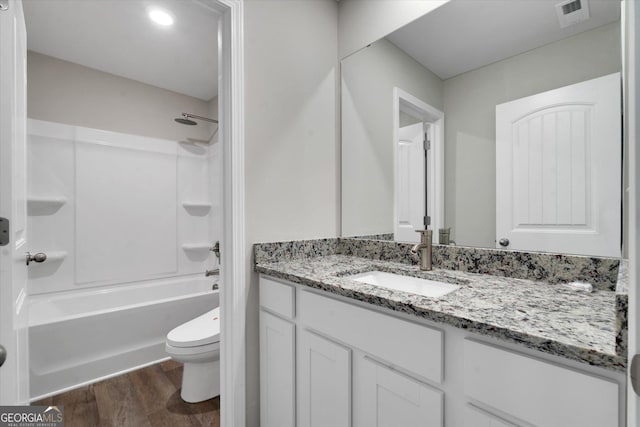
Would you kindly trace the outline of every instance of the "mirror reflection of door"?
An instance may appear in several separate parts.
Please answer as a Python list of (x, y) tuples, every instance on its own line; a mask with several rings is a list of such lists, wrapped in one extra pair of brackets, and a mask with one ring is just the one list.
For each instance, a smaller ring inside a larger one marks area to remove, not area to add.
[[(404, 242), (420, 242), (420, 234), (415, 231), (427, 228), (435, 230), (443, 226), (444, 209), (443, 202), (443, 167), (444, 113), (407, 92), (395, 86), (393, 102), (393, 151), (394, 155), (393, 172), (393, 240)], [(437, 243), (437, 231), (432, 242)]]
[(396, 166), (394, 170), (394, 188), (396, 204), (396, 222), (394, 228), (395, 241), (418, 242), (421, 236), (415, 231), (423, 228), (423, 218), (425, 214), (425, 144), (425, 124), (420, 122), (399, 128), (399, 136), (396, 149)]
[(620, 257), (621, 201), (621, 182), (620, 177), (621, 149), (620, 72), (504, 103), (496, 107), (496, 214), (497, 246), (520, 250), (534, 250), (616, 257)]

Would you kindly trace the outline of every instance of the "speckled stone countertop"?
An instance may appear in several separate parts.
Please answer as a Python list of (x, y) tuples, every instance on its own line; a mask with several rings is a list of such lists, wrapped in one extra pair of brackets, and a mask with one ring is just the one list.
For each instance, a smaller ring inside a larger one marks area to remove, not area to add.
[[(430, 272), (421, 272), (417, 266), (405, 263), (338, 254), (333, 250), (323, 250), (311, 256), (297, 257), (259, 256), (260, 248), (256, 248), (256, 271), (271, 276), (404, 313), (526, 346), (532, 349), (592, 365), (620, 371), (626, 369), (626, 357), (615, 352), (619, 339), (615, 323), (619, 321), (616, 311), (618, 303), (615, 291), (598, 289), (591, 293), (573, 290), (561, 284), (437, 268)], [(373, 270), (385, 271), (457, 284), (461, 288), (440, 298), (432, 298), (361, 283), (344, 276)]]

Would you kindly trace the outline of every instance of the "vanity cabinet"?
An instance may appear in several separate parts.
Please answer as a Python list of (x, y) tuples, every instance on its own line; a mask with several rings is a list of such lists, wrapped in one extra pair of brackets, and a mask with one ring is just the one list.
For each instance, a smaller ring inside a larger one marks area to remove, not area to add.
[(624, 425), (624, 374), (590, 367), (519, 346), (472, 334), (449, 325), (439, 324), (378, 308), (320, 291), (260, 275), (260, 316), (261, 426), (394, 427), (398, 426), (449, 427), (522, 427), (541, 426), (620, 427)]

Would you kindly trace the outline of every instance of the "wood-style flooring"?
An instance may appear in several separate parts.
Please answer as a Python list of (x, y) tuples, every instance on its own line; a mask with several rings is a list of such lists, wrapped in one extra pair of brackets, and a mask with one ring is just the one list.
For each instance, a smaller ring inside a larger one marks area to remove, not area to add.
[(33, 405), (63, 405), (65, 427), (90, 427), (94, 426), (107, 427), (189, 427), (212, 426), (219, 427), (219, 397), (195, 404), (186, 403), (179, 397), (182, 378), (182, 364), (170, 360), (165, 362), (151, 366), (97, 383), (34, 402)]

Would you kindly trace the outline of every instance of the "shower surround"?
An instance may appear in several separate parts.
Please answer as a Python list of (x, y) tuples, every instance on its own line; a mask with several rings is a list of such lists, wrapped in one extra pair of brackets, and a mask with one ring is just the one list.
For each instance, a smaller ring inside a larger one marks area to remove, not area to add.
[[(48, 254), (46, 262), (29, 265), (30, 358), (32, 398), (38, 398), (166, 358), (161, 342), (168, 331), (183, 322), (217, 306), (217, 293), (211, 290), (215, 278), (204, 279), (204, 271), (217, 266), (217, 260), (209, 250), (221, 236), (220, 175), (220, 146), (139, 136), (30, 119), (28, 123), (28, 223), (32, 249)], [(66, 354), (69, 348), (74, 349), (73, 355)]]

